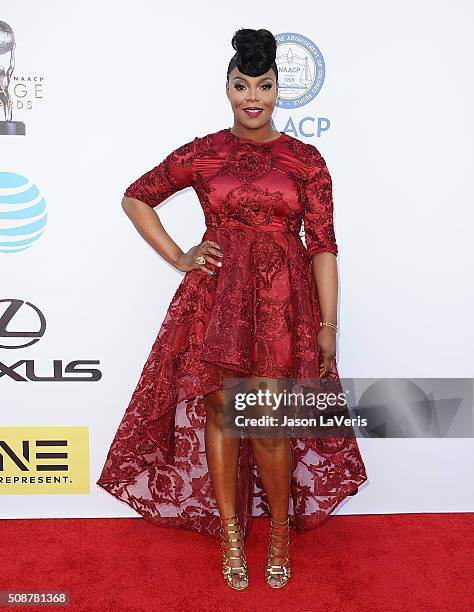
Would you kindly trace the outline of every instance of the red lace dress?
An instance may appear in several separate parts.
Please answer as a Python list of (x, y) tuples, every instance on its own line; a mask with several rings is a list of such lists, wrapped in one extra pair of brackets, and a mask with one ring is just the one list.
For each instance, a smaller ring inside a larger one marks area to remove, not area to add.
[[(204, 441), (205, 414), (203, 395), (223, 387), (223, 368), (232, 368), (237, 376), (256, 375), (276, 378), (317, 379), (320, 360), (316, 335), (320, 328), (320, 313), (310, 256), (321, 251), (338, 252), (333, 227), (332, 183), (324, 160), (316, 147), (283, 133), (275, 140), (261, 144), (236, 136), (227, 128), (195, 139), (172, 152), (158, 165), (131, 184), (124, 193), (154, 207), (180, 189), (193, 186), (205, 214), (206, 230), (201, 239), (216, 240), (224, 253), (223, 264), (213, 276), (194, 269), (186, 273), (176, 291), (115, 436), (97, 484), (155, 524), (181, 527), (218, 537), (219, 515), (208, 472)], [(290, 524), (299, 531), (316, 527), (367, 478), (355, 437), (329, 438), (290, 438), (293, 452), (292, 483), (289, 509)], [(238, 472), (238, 512), (245, 534), (254, 516), (269, 515), (269, 506), (255, 463), (249, 438), (241, 438)], [(336, 364), (327, 379), (339, 381)], [(306, 247), (299, 237), (303, 219)]]

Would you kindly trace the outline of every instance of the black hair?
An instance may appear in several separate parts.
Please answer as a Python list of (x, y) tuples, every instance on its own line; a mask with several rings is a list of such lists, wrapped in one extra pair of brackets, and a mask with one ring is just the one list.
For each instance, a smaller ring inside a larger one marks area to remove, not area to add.
[(258, 30), (242, 28), (234, 33), (232, 40), (232, 45), (236, 52), (229, 62), (227, 73), (227, 79), (230, 72), (236, 67), (244, 74), (254, 77), (265, 73), (270, 69), (274, 70), (277, 82), (278, 82), (278, 69), (275, 61), (276, 57), (277, 46), (276, 39), (270, 31), (263, 29)]

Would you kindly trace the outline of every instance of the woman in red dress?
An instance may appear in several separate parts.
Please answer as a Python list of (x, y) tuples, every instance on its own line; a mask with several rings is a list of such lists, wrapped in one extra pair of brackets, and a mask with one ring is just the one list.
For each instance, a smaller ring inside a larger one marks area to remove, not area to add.
[[(221, 539), (224, 577), (230, 587), (239, 591), (249, 586), (244, 544), (253, 517), (265, 515), (271, 519), (265, 576), (268, 585), (279, 589), (290, 579), (290, 526), (299, 531), (315, 528), (349, 495), (354, 494), (367, 477), (355, 437), (228, 437), (223, 426), (225, 380), (235, 376), (258, 385), (262, 380), (274, 391), (286, 390), (291, 380), (340, 380), (335, 362), (337, 323), (337, 248), (333, 225), (332, 183), (325, 161), (316, 147), (273, 129), (271, 119), (278, 92), (275, 37), (266, 30), (241, 29), (231, 39), (236, 52), (228, 66), (226, 90), (234, 115), (234, 126), (196, 138), (171, 152), (163, 161), (126, 188), (122, 205), (137, 229), (156, 251), (185, 275), (175, 293), (113, 441), (97, 484), (153, 523), (187, 528)], [(206, 228), (200, 243), (184, 253), (166, 232), (152, 208), (185, 187), (193, 187), (204, 212)], [(303, 221), (305, 246), (299, 237)]]

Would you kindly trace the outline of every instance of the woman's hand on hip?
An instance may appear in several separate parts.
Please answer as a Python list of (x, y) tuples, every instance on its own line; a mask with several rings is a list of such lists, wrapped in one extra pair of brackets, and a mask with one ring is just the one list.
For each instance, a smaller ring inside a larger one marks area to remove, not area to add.
[[(193, 247), (187, 252), (182, 254), (175, 263), (175, 267), (180, 271), (187, 272), (195, 269), (199, 269), (204, 273), (214, 275), (215, 271), (207, 267), (207, 264), (210, 263), (218, 267), (222, 267), (222, 262), (217, 260), (223, 256), (220, 250), (220, 246), (217, 242), (210, 240), (206, 240)], [(196, 258), (201, 256), (205, 258), (206, 263), (201, 265), (201, 264), (196, 263)]]

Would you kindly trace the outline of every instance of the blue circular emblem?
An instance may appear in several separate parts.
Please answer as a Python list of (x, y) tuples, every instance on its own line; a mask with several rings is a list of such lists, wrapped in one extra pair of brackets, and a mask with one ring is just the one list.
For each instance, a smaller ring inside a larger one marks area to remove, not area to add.
[(277, 51), (276, 62), (278, 69), (279, 94), (275, 105), (280, 108), (291, 109), (302, 107), (312, 101), (318, 94), (324, 81), (325, 73), (325, 63), (321, 52), (314, 42), (301, 34), (291, 32), (274, 35), (277, 42)]

